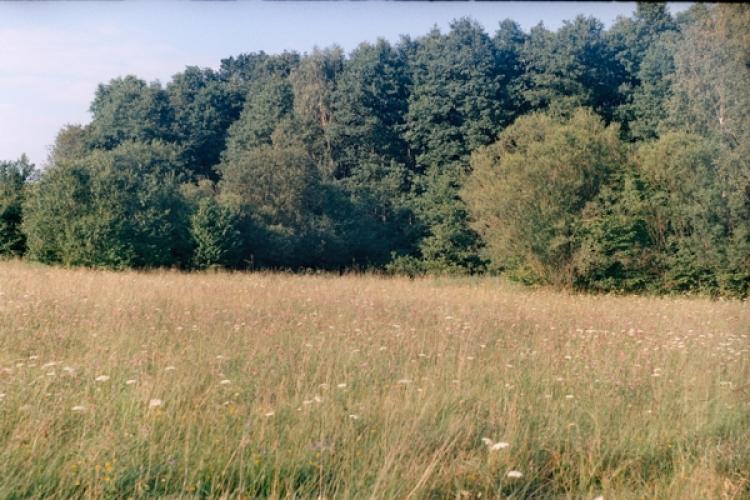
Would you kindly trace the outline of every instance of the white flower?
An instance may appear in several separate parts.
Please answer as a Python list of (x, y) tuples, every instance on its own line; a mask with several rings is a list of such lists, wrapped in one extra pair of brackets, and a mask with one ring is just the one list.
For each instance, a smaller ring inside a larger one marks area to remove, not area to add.
[(151, 399), (149, 402), (149, 408), (155, 408), (163, 406), (163, 400), (159, 399)]
[(510, 446), (509, 443), (500, 441), (496, 443), (491, 439), (483, 436), (482, 441), (487, 446), (490, 451), (495, 451), (499, 450), (504, 449)]
[(85, 410), (85, 407), (82, 405), (72, 406), (71, 410), (75, 412), (81, 412)]
[(111, 378), (107, 375), (100, 375), (95, 378), (95, 381), (100, 382), (105, 382), (109, 380)]
[(222, 385), (227, 385), (231, 384), (231, 381), (228, 379), (223, 379), (225, 380), (221, 380), (220, 383)]
[(523, 475), (523, 473), (519, 471), (515, 470), (511, 470), (506, 473), (506, 476), (510, 478), (521, 478)]

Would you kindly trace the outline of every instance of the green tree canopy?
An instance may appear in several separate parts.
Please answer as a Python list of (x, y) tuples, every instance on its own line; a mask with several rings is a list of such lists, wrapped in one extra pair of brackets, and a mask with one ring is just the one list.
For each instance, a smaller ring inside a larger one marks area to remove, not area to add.
[(99, 84), (90, 108), (93, 118), (90, 125), (89, 138), (94, 148), (112, 149), (126, 141), (148, 142), (154, 140), (172, 141), (173, 137), (174, 110), (170, 104), (169, 97), (158, 82), (148, 84), (134, 76), (130, 75), (123, 78), (112, 79), (108, 84)]
[(82, 158), (53, 165), (33, 188), (25, 203), (23, 228), (27, 238), (30, 257), (46, 262), (59, 262), (66, 265), (104, 266), (117, 268), (167, 266), (188, 263), (190, 245), (186, 222), (187, 210), (179, 189), (182, 174), (176, 169), (178, 154), (173, 147), (159, 142), (143, 143), (126, 142), (110, 151), (97, 150)]
[(522, 117), (504, 131), (497, 142), (479, 150), (472, 157), (473, 171), (462, 192), (474, 218), (474, 227), (482, 235), (487, 246), (487, 255), (494, 266), (514, 271), (518, 277), (555, 284), (572, 284), (575, 274), (573, 259), (579, 245), (577, 230), (582, 211), (588, 202), (594, 199), (608, 179), (623, 164), (624, 156), (616, 126), (605, 127), (601, 119), (589, 110), (576, 110), (570, 119), (562, 119), (547, 114), (535, 113)]
[(17, 161), (0, 161), (0, 255), (11, 255), (18, 256), (23, 254), (26, 249), (26, 242), (25, 237), (21, 230), (21, 226), (23, 219), (23, 203), (27, 188), (27, 182), (35, 172), (34, 167), (24, 154)]

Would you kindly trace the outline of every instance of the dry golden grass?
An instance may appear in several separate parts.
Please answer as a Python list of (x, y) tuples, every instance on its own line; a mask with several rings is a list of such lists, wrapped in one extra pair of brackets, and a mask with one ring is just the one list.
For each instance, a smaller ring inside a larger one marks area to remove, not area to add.
[(267, 274), (118, 273), (50, 268), (5, 261), (0, 271), (0, 497), (87, 497), (198, 496), (392, 498), (560, 497), (565, 498), (736, 498), (750, 497), (750, 308), (747, 302), (676, 298), (578, 296), (516, 288), (495, 280), (426, 280)]

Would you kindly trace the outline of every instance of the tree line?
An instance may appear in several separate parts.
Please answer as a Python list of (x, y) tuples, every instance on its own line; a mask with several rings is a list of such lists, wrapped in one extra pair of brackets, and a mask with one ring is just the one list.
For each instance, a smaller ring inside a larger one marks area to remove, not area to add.
[(187, 67), (164, 86), (127, 75), (98, 86), (90, 108), (93, 118), (88, 125), (68, 125), (59, 132), (45, 168), (38, 172), (25, 158), (0, 164), (0, 252), (47, 263), (115, 268), (138, 267), (316, 269), (381, 269), (395, 273), (502, 273), (518, 281), (597, 291), (699, 292), (747, 297), (750, 283), (750, 6), (698, 4), (673, 17), (664, 4), (640, 3), (632, 17), (620, 18), (607, 30), (596, 18), (579, 16), (554, 32), (539, 24), (526, 33), (514, 21), (504, 20), (491, 35), (470, 18), (455, 20), (446, 34), (435, 28), (423, 37), (362, 44), (347, 55), (338, 47), (272, 55), (260, 52), (223, 59), (218, 70)]

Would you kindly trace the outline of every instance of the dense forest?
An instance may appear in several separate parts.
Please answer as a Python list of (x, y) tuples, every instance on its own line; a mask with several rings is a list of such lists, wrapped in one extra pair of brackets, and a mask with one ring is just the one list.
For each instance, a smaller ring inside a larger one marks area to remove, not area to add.
[(150, 267), (272, 269), (378, 269), (394, 273), (501, 273), (515, 280), (593, 291), (695, 292), (746, 297), (750, 291), (750, 5), (696, 5), (673, 17), (664, 4), (641, 4), (630, 18), (619, 18), (608, 30), (595, 18), (580, 16), (553, 32), (540, 24), (527, 33), (511, 20), (502, 21), (492, 35), (471, 19), (454, 20), (447, 34), (435, 29), (421, 38), (363, 43), (347, 55), (338, 47), (280, 54), (250, 53), (224, 59), (216, 70), (188, 67), (165, 85), (126, 75), (99, 86), (90, 107), (93, 119), (88, 125), (69, 125), (60, 130), (44, 169), (36, 169), (24, 158), (0, 163), (0, 253), (48, 263), (116, 268)]

